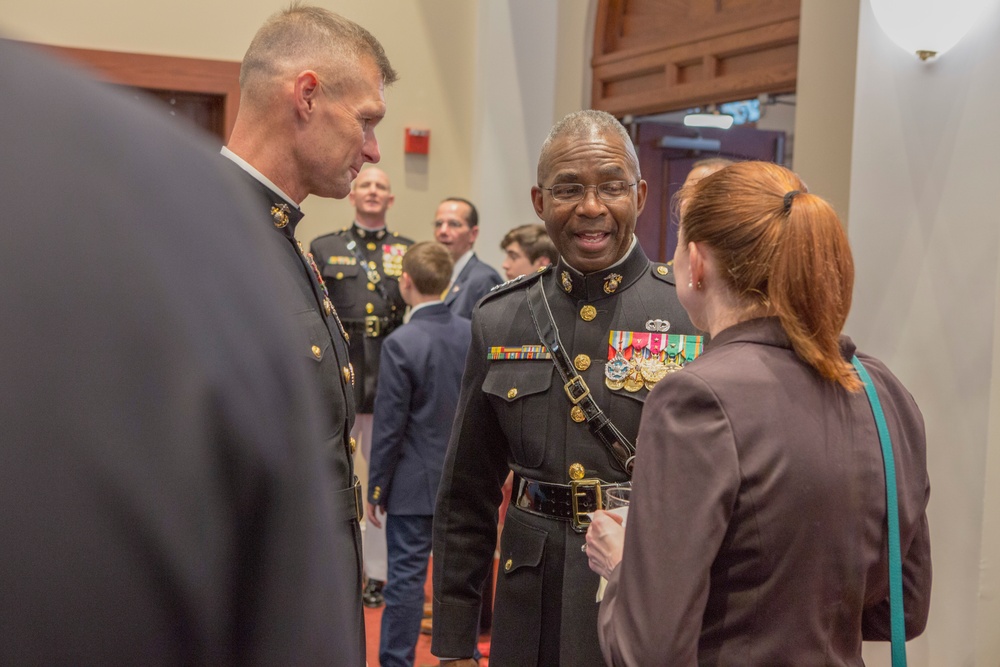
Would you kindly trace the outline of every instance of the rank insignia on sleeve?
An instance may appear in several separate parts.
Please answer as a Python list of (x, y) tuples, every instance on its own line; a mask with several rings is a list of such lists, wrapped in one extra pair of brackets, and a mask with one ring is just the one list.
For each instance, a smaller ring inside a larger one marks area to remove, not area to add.
[(534, 359), (547, 360), (551, 360), (551, 355), (543, 345), (524, 345), (511, 347), (501, 346), (490, 347), (487, 353), (487, 360), (529, 360)]
[(679, 370), (686, 364), (699, 356), (703, 349), (703, 336), (623, 331), (613, 331), (609, 335), (608, 360), (605, 365), (605, 383), (608, 388), (617, 391), (623, 389), (634, 393), (645, 387), (649, 390), (669, 373)]

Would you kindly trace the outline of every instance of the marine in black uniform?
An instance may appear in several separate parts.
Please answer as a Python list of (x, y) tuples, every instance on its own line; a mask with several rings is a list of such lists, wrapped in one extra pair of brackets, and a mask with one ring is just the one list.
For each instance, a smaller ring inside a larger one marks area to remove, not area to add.
[(294, 5), (266, 22), (255, 36), (243, 60), (240, 73), (241, 105), (225, 154), (241, 167), (245, 178), (257, 188), (264, 223), (272, 228), (271, 241), (280, 247), (284, 269), (299, 288), (299, 299), (287, 302), (287, 313), (299, 332), (302, 356), (312, 367), (313, 387), (327, 417), (323, 433), (328, 447), (330, 468), (339, 484), (333, 504), (341, 523), (337, 535), (337, 557), (325, 566), (344, 569), (351, 573), (351, 583), (335, 593), (343, 622), (330, 629), (344, 638), (341, 664), (365, 665), (365, 644), (361, 597), (362, 567), (360, 486), (353, 470), (354, 441), (350, 435), (355, 416), (354, 373), (349, 360), (347, 335), (327, 294), (318, 266), (293, 235), (301, 214), (297, 205), (309, 195), (342, 198), (350, 194), (351, 184), (365, 162), (378, 162), (380, 155), (374, 129), (385, 113), (384, 87), (397, 77), (377, 40), (361, 27), (323, 8)]
[(331, 299), (351, 340), (350, 357), (355, 373), (355, 399), (358, 413), (372, 414), (378, 374), (378, 365), (382, 339), (402, 324), (406, 304), (399, 293), (398, 281), (401, 274), (402, 256), (413, 241), (388, 230), (386, 226), (386, 212), (393, 202), (390, 180), (383, 171), (374, 167), (363, 170), (352, 186), (350, 199), (356, 210), (356, 219), (353, 226), (316, 238), (310, 246), (310, 251), (320, 269)]
[[(603, 665), (596, 629), (598, 577), (590, 571), (583, 552), (586, 511), (594, 509), (598, 486), (629, 481), (623, 466), (588, 426), (588, 416), (579, 400), (584, 384), (600, 409), (633, 444), (636, 439), (642, 405), (651, 387), (669, 371), (699, 353), (702, 341), (677, 300), (670, 266), (650, 263), (633, 235), (636, 218), (645, 201), (646, 190), (629, 136), (613, 116), (588, 110), (569, 116), (554, 127), (542, 149), (532, 200), (562, 258), (556, 266), (503, 285), (484, 298), (473, 314), (473, 337), (435, 515), (434, 558), (434, 654), (470, 665), (476, 638), (480, 585), (492, 563), (500, 489), (509, 468), (515, 473), (513, 495), (502, 535), (491, 644), (491, 665)], [(529, 293), (541, 285), (565, 350), (583, 382), (568, 392), (539, 336), (528, 305)], [(573, 492), (582, 494), (574, 513)]]

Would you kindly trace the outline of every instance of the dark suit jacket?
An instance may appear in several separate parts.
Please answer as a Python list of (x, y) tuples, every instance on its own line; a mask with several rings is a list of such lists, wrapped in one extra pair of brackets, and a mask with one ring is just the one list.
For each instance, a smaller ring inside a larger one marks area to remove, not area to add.
[(345, 638), (356, 635), (356, 617), (345, 604), (357, 604), (356, 574), (337, 543), (351, 533), (348, 523), (334, 519), (329, 451), (321, 447), (319, 394), (302, 363), (306, 352), (283, 305), (298, 299), (296, 286), (285, 281), (269, 221), (217, 154), (166, 116), (0, 39), (0, 201), (17, 204), (0, 250), (5, 279), (0, 282), (0, 349), (4, 349), (0, 410), (0, 665), (363, 665), (363, 655)]
[(369, 500), (386, 508), (388, 513), (402, 515), (432, 515), (440, 481), (443, 462), (457, 403), (465, 361), (471, 338), (471, 322), (454, 314), (442, 303), (426, 306), (414, 312), (410, 321), (384, 340), (373, 422), (372, 454), (369, 478)]
[[(613, 665), (861, 665), (861, 640), (889, 638), (887, 541), (883, 465), (875, 423), (865, 392), (851, 393), (822, 378), (796, 356), (776, 318), (747, 321), (721, 332), (700, 359), (662, 381), (653, 391), (643, 413), (623, 561), (612, 573), (600, 613), (600, 634), (606, 659)], [(922, 416), (909, 393), (879, 360), (857, 353), (876, 384), (891, 436), (897, 473), (907, 635), (918, 635), (926, 623), (931, 583), (930, 537), (925, 513), (929, 492)], [(855, 350), (847, 338), (841, 345), (848, 360)]]
[[(496, 549), (497, 508), (501, 501), (501, 486), (511, 468), (518, 476), (547, 483), (569, 485), (571, 465), (578, 464), (588, 477), (615, 483), (627, 479), (598, 438), (571, 417), (571, 404), (551, 360), (539, 357), (491, 358), (492, 348), (541, 345), (527, 306), (527, 287), (541, 280), (567, 353), (578, 364), (595, 400), (622, 432), (634, 442), (647, 388), (631, 392), (606, 386), (605, 366), (610, 357), (610, 331), (649, 332), (648, 325), (657, 320), (669, 322), (669, 334), (697, 333), (677, 299), (671, 271), (665, 264), (651, 265), (639, 245), (616, 267), (583, 276), (561, 261), (556, 267), (515, 280), (484, 298), (473, 315), (473, 333), (455, 425), (445, 463), (434, 526), (434, 629), (432, 649), (436, 656), (471, 657), (477, 636), (481, 586)], [(513, 498), (504, 524), (492, 630), (491, 661), (493, 665), (585, 667), (604, 663), (596, 634), (598, 576), (589, 569), (580, 548), (584, 538), (565, 521), (524, 512)]]
[(488, 293), (495, 286), (503, 282), (499, 274), (491, 267), (480, 260), (473, 254), (454, 282), (444, 300), (445, 304), (458, 316), (470, 319), (474, 307), (481, 297)]

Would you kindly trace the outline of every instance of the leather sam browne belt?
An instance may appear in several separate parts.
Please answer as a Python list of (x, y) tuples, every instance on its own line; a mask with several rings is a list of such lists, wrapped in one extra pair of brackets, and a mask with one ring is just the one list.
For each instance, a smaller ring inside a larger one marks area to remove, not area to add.
[(542, 281), (538, 280), (528, 289), (527, 302), (532, 320), (541, 341), (549, 351), (554, 365), (564, 383), (564, 390), (571, 404), (581, 408), (585, 416), (588, 429), (605, 445), (615, 463), (631, 478), (633, 472), (636, 449), (634, 445), (617, 427), (598, 405), (591, 394), (590, 390), (583, 378), (576, 370), (560, 339), (558, 329), (545, 295)]
[(343, 323), (349, 334), (352, 333), (360, 333), (366, 338), (376, 338), (390, 333), (396, 326), (394, 321), (390, 317), (372, 315), (359, 320), (344, 320)]
[(597, 479), (584, 479), (573, 481), (570, 485), (545, 483), (518, 477), (518, 491), (516, 497), (515, 506), (529, 513), (553, 519), (572, 522), (573, 531), (585, 533), (590, 521), (587, 514), (604, 508), (603, 497), (604, 491), (616, 488), (629, 487), (630, 483), (607, 483)]
[(359, 479), (355, 475), (353, 486), (334, 492), (334, 503), (335, 519), (340, 520), (351, 521), (355, 520), (359, 522), (364, 518), (364, 506), (361, 487)]

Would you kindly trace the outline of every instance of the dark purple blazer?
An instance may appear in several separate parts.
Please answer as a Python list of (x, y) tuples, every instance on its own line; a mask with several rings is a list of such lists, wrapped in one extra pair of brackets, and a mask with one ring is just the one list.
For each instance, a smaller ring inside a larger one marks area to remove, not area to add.
[[(861, 640), (889, 638), (885, 492), (882, 457), (874, 420), (865, 392), (850, 393), (821, 377), (796, 356), (776, 318), (743, 322), (718, 334), (701, 357), (658, 384), (646, 401), (639, 433), (638, 454), (623, 560), (612, 573), (599, 616), (600, 637), (606, 661), (614, 665), (861, 665)], [(879, 360), (857, 353), (876, 385), (891, 435), (897, 473), (907, 635), (920, 634), (927, 620), (931, 580), (929, 533), (925, 511), (929, 495), (923, 419), (910, 394)], [(856, 351), (846, 336), (841, 342), (846, 360)]]

